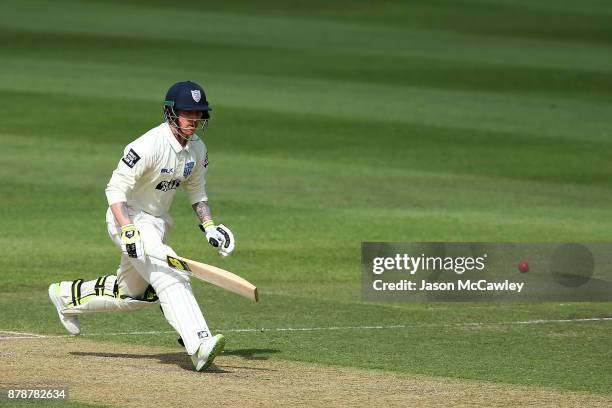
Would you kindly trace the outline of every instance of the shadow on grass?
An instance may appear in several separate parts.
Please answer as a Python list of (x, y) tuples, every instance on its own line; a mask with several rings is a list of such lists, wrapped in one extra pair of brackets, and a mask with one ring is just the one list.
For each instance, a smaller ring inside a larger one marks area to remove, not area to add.
[(266, 356), (269, 354), (279, 353), (280, 351), (279, 349), (257, 348), (250, 348), (246, 349), (225, 350), (222, 355), (238, 356), (248, 360), (266, 360), (270, 357)]
[[(163, 364), (175, 365), (185, 370), (194, 371), (192, 363), (188, 356), (183, 352), (170, 353), (148, 354), (120, 353), (102, 352), (70, 352), (72, 356), (107, 358), (128, 359), (148, 359), (157, 360)], [(277, 353), (281, 351), (277, 349), (268, 349), (253, 348), (247, 349), (225, 350), (220, 356), (237, 356), (249, 360), (267, 360), (268, 358), (265, 354)], [(220, 368), (214, 365), (204, 372), (213, 373), (230, 373), (232, 372)], [(251, 367), (232, 367), (247, 369)]]
[[(70, 354), (74, 356), (89, 357), (114, 358), (121, 359), (148, 359), (157, 360), (163, 364), (175, 365), (185, 370), (194, 371), (193, 365), (186, 353), (182, 352), (170, 353), (148, 354), (118, 353), (102, 352), (70, 352)], [(219, 368), (213, 364), (209, 369), (204, 372), (209, 373), (230, 373), (230, 371), (226, 371)]]

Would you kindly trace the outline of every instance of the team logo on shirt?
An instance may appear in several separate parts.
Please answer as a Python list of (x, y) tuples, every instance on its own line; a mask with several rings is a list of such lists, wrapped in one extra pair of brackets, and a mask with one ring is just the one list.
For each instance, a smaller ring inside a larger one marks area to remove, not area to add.
[(128, 167), (133, 168), (135, 165), (141, 158), (133, 149), (130, 149), (128, 153), (121, 159)]
[(161, 174), (169, 174), (174, 172), (174, 169), (172, 168), (162, 168), (161, 170)]
[(158, 190), (165, 192), (175, 189), (179, 187), (181, 183), (180, 180), (176, 179), (175, 180), (167, 181), (161, 181), (155, 188)]
[(200, 90), (191, 90), (191, 92), (193, 100), (197, 103), (201, 100), (201, 94)]
[(185, 164), (185, 166), (183, 176), (185, 178), (186, 178), (192, 173), (195, 162), (189, 162)]

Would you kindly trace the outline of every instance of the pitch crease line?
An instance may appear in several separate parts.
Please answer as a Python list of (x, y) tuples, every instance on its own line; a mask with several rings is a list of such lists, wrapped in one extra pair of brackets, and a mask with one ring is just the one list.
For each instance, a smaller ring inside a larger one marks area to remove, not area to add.
[[(312, 331), (358, 330), (385, 330), (427, 327), (457, 327), (511, 325), (545, 324), (556, 323), (586, 322), (601, 321), (612, 321), (612, 317), (603, 317), (599, 318), (556, 319), (543, 319), (522, 321), (504, 322), (475, 322), (455, 323), (433, 324), (397, 325), (361, 326), (333, 326), (317, 327), (257, 328), (216, 329), (216, 331), (223, 333), (226, 332), (289, 332)], [(172, 334), (176, 331), (151, 331), (149, 332), (100, 333), (85, 334), (82, 336), (105, 336), (128, 335), (151, 334)]]
[(0, 335), (7, 334), (9, 334), (9, 336), (0, 336), (0, 340), (15, 339), (26, 339), (45, 338), (49, 336), (44, 335), (26, 332), (18, 332), (14, 331), (0, 330)]
[[(476, 322), (429, 324), (398, 325), (356, 326), (300, 327), (272, 328), (251, 328), (219, 329), (215, 330), (222, 333), (227, 332), (295, 332), (320, 331), (351, 330), (386, 330), (416, 328), (449, 327), (476, 327), (510, 325), (524, 325), (541, 324), (562, 323), (583, 322), (612, 321), (612, 317), (600, 317), (596, 318), (556, 319), (542, 319), (521, 321), (499, 322)], [(0, 336), (0, 340), (21, 339), (52, 338), (56, 338), (75, 337), (70, 335), (44, 335), (31, 333), (7, 331), (0, 331), (0, 334), (13, 334), (16, 336)], [(147, 335), (176, 334), (176, 331), (137, 331), (133, 332), (103, 333), (87, 333), (80, 335), (84, 337), (114, 336), (133, 335)]]

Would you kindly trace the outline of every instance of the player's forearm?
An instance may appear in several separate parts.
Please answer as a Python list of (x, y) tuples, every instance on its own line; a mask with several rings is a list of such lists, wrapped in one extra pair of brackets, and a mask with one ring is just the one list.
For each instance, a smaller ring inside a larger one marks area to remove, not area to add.
[(113, 214), (120, 226), (123, 226), (129, 224), (134, 224), (129, 215), (127, 206), (126, 202), (119, 202), (111, 205), (110, 207)]
[(202, 201), (192, 205), (193, 210), (194, 210), (198, 217), (201, 223), (212, 220), (212, 216), (210, 208), (207, 201)]

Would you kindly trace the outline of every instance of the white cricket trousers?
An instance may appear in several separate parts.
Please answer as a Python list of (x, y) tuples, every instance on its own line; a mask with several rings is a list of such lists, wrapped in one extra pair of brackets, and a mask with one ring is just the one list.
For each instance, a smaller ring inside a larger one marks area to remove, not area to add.
[[(141, 301), (149, 285), (155, 290), (166, 319), (182, 338), (188, 355), (194, 355), (202, 343), (212, 338), (211, 334), (200, 308), (193, 294), (188, 275), (184, 272), (170, 268), (166, 262), (146, 255), (144, 260), (129, 257), (123, 253), (116, 274), (116, 290), (113, 296), (112, 279), (105, 277), (86, 282), (78, 281), (61, 281), (60, 290), (63, 302), (67, 305), (72, 304), (65, 312), (79, 314), (93, 312), (137, 310), (148, 304), (156, 304)], [(140, 233), (146, 252), (152, 253), (176, 255), (173, 249), (166, 245), (165, 241), (173, 222), (169, 216), (157, 217), (141, 211), (137, 212), (130, 209), (130, 216)], [(121, 228), (109, 208), (106, 215), (108, 232), (113, 242), (120, 249)], [(84, 293), (90, 293), (83, 302), (75, 301), (75, 286), (80, 297), (82, 287)], [(99, 286), (100, 282), (102, 287), (106, 284), (106, 291)]]

